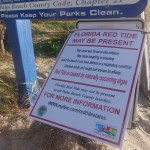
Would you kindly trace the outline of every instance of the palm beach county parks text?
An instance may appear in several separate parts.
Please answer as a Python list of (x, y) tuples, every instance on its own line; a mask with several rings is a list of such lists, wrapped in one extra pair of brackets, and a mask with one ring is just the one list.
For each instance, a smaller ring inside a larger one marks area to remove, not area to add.
[[(28, 18), (32, 19), (37, 18), (48, 18), (67, 17), (81, 17), (92, 16), (90, 17), (99, 16), (116, 16), (123, 15), (123, 13), (118, 10), (101, 10), (101, 8), (99, 7), (99, 9), (95, 9), (94, 5), (95, 6), (104, 6), (109, 4), (107, 3), (110, 3), (110, 0), (78, 0), (74, 1), (66, 0), (48, 0), (50, 1), (30, 2), (14, 3), (4, 4), (0, 4), (1, 18), (10, 18), (14, 19), (19, 18)], [(118, 4), (122, 3), (122, 0), (111, 0), (111, 3)], [(83, 9), (79, 11), (74, 8), (80, 8), (82, 7), (90, 7), (90, 9), (88, 11)], [(46, 12), (44, 11), (49, 9), (51, 9), (51, 11), (50, 12)], [(29, 10), (25, 12), (22, 11), (25, 10)], [(6, 13), (10, 11), (13, 13)], [(16, 11), (21, 11), (18, 13), (14, 11)], [(60, 11), (59, 11), (55, 9), (60, 9)], [(35, 10), (38, 10), (38, 12), (36, 11), (35, 13)]]

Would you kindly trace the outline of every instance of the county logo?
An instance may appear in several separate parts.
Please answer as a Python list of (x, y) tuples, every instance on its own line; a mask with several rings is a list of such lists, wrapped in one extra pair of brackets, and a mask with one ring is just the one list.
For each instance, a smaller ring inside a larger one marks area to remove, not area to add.
[(111, 127), (107, 125), (105, 125), (101, 123), (96, 123), (96, 128), (95, 129), (96, 133), (102, 133), (102, 135), (107, 136), (105, 135), (112, 137), (116, 137), (117, 133), (117, 129), (113, 127)]
[(45, 106), (40, 106), (37, 111), (38, 112), (38, 116), (44, 116), (42, 115), (46, 114), (47, 110), (47, 107)]

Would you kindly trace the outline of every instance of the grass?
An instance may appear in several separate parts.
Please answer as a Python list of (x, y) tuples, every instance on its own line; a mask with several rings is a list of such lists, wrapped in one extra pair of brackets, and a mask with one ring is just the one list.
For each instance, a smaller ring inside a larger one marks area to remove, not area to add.
[(150, 96), (148, 96), (148, 105), (150, 109)]
[(62, 32), (67, 32), (74, 28), (74, 23), (76, 22), (72, 21), (32, 21), (32, 24), (31, 22), (33, 36), (35, 36), (35, 35), (49, 32), (53, 31)]
[(66, 39), (68, 35), (64, 35), (61, 37), (58, 38), (60, 39), (49, 39), (41, 42), (34, 45), (35, 50), (35, 54), (36, 56), (45, 57), (52, 57), (57, 55), (61, 49), (66, 40)]
[[(74, 22), (70, 21), (33, 21), (31, 24), (33, 36), (34, 45), (35, 53), (36, 57), (52, 57), (57, 55), (61, 49), (68, 35), (68, 33), (74, 26)], [(0, 54), (0, 114), (5, 114), (10, 115), (14, 113), (19, 110), (18, 103), (17, 105), (18, 93), (17, 84), (15, 80), (15, 73), (12, 59), (10, 54), (5, 55), (1, 53)], [(57, 31), (57, 34), (53, 33)], [(59, 34), (62, 33), (64, 34)]]
[(7, 55), (0, 54), (0, 85), (0, 114), (12, 114), (18, 110), (17, 99), (17, 93), (18, 93), (16, 84), (15, 80), (15, 76), (13, 64), (11, 60), (11, 56), (7, 54)]
[(52, 57), (57, 55), (61, 49), (69, 33), (74, 27), (74, 22), (72, 21), (39, 21), (35, 22), (36, 21), (32, 22), (32, 27), (33, 39), (34, 43), (35, 55), (41, 57)]

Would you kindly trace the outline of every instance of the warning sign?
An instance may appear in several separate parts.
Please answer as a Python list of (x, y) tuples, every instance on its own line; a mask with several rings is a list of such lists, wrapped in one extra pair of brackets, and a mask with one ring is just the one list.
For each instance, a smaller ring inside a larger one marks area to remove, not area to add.
[(44, 85), (42, 90), (33, 108), (30, 113), (31, 117), (37, 120), (72, 132), (89, 138), (101, 141), (114, 146), (121, 147), (123, 142), (125, 132), (129, 116), (139, 69), (141, 61), (143, 50), (144, 37), (145, 37), (144, 33), (139, 30), (125, 29), (80, 29), (72, 32), (64, 46), (53, 69)]

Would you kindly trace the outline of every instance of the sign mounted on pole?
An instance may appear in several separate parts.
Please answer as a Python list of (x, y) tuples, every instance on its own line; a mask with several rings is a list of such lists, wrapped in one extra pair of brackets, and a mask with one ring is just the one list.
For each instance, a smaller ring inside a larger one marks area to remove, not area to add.
[(112, 18), (129, 17), (133, 17), (137, 16), (141, 14), (145, 8), (147, 4), (147, 0), (44, 0), (46, 1), (40, 0), (1, 0), (0, 5), (0, 19), (4, 20), (7, 19), (69, 19), (96, 18)]

